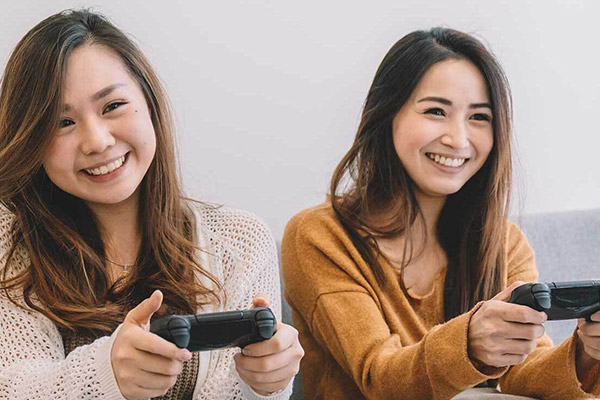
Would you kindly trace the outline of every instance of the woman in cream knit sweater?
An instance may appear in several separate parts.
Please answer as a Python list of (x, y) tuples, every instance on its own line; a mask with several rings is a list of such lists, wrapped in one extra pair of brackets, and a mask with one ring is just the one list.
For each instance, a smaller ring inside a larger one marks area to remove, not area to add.
[(148, 331), (149, 320), (157, 316), (269, 306), (280, 316), (278, 266), (274, 242), (268, 228), (249, 213), (199, 204), (183, 198), (176, 172), (172, 123), (165, 95), (148, 61), (130, 40), (103, 17), (87, 11), (70, 11), (53, 15), (36, 26), (18, 43), (5, 69), (0, 96), (0, 399), (141, 399), (160, 396), (164, 399), (288, 399), (302, 353), (295, 329), (280, 322), (272, 339), (245, 347), (242, 353), (233, 349), (192, 354)]

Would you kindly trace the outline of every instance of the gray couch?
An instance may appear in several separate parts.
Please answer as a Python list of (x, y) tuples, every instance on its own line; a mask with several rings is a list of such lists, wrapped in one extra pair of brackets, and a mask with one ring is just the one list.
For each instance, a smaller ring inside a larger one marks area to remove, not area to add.
[[(563, 281), (593, 279), (600, 279), (600, 209), (585, 211), (576, 211), (528, 215), (514, 220), (523, 230), (535, 252), (536, 264), (540, 274), (539, 278), (540, 282), (551, 281)], [(549, 321), (546, 325), (546, 331), (555, 343), (559, 343), (572, 334), (577, 321)], [(492, 398), (496, 400), (505, 399), (511, 399), (515, 400), (521, 397), (490, 393), (491, 389), (474, 389), (464, 393), (461, 399), (471, 399)], [(293, 400), (302, 400), (301, 383), (301, 376), (297, 375), (294, 385)], [(283, 312), (282, 320), (292, 325), (291, 311), (286, 301), (282, 298)]]

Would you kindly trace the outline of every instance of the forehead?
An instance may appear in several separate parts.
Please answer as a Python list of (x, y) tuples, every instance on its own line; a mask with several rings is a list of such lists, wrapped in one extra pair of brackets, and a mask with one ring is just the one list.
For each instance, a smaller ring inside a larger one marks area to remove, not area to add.
[(489, 97), (487, 83), (482, 73), (472, 62), (462, 59), (450, 59), (434, 64), (425, 74), (417, 85), (413, 93), (413, 97), (420, 98), (434, 95), (447, 98), (455, 102), (462, 100), (469, 102), (489, 102)]
[(68, 104), (70, 98), (76, 98), (89, 95), (98, 91), (109, 85), (119, 82), (129, 84), (134, 81), (119, 55), (114, 51), (106, 46), (94, 44), (86, 44), (74, 50), (68, 58), (67, 63), (65, 78), (63, 85), (65, 100)]

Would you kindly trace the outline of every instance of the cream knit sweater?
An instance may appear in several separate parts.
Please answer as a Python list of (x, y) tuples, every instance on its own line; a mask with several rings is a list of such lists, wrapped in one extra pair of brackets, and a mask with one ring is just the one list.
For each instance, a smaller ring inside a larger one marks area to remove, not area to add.
[[(20, 309), (3, 297), (0, 297), (0, 399), (32, 400), (63, 399), (124, 399), (119, 390), (112, 369), (110, 358), (111, 348), (118, 329), (110, 336), (100, 338), (89, 345), (78, 347), (65, 358), (62, 338), (56, 326), (46, 317), (36, 312)], [(250, 307), (254, 296), (258, 293), (270, 294), (271, 307), (279, 320), (281, 316), (279, 276), (276, 247), (271, 233), (264, 223), (249, 213), (225, 207), (215, 208), (199, 204), (196, 209), (202, 248), (209, 250), (204, 261), (208, 262), (211, 273), (215, 275), (223, 285), (226, 298), (223, 310), (245, 309)], [(267, 397), (257, 395), (237, 374), (232, 356), (240, 349), (225, 349), (201, 354), (201, 365), (207, 370), (199, 372), (193, 399), (289, 399), (292, 389), (292, 383), (281, 393)], [(4, 265), (10, 244), (10, 229), (14, 216), (0, 207), (0, 266)], [(18, 269), (27, 268), (30, 262), (25, 249), (20, 248), (13, 260)]]

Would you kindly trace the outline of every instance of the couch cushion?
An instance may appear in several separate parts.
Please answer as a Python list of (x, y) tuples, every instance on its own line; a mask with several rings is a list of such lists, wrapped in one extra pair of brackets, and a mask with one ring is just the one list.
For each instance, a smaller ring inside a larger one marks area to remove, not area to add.
[[(600, 209), (594, 210), (536, 214), (527, 215), (515, 221), (523, 230), (535, 253), (536, 265), (539, 271), (539, 281), (543, 282), (560, 281), (570, 281), (590, 279), (600, 279)], [(546, 325), (546, 331), (556, 344), (560, 343), (567, 337), (571, 335), (576, 325), (576, 321), (549, 321)]]

